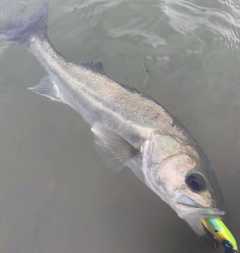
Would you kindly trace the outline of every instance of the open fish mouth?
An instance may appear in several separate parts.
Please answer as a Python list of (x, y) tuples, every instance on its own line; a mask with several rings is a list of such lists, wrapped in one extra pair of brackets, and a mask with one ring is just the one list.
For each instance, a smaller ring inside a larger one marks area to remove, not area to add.
[(177, 198), (175, 202), (175, 209), (179, 217), (183, 219), (202, 218), (222, 218), (226, 213), (226, 211), (220, 210), (217, 208), (210, 207), (206, 207), (196, 202), (190, 198), (186, 196), (181, 196)]

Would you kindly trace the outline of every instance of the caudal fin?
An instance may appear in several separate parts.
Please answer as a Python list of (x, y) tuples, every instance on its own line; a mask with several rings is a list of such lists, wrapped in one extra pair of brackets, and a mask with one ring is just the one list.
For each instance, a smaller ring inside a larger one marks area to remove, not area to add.
[(12, 22), (7, 24), (2, 27), (0, 27), (0, 34), (6, 35), (5, 36), (8, 41), (15, 41), (19, 43), (20, 44), (24, 44), (27, 46), (28, 43), (31, 38), (32, 37), (36, 35), (40, 36), (46, 34), (47, 30), (48, 10), (49, 10), (48, 5), (47, 3), (44, 3), (40, 9), (34, 13), (29, 17), (28, 18), (17, 21)]

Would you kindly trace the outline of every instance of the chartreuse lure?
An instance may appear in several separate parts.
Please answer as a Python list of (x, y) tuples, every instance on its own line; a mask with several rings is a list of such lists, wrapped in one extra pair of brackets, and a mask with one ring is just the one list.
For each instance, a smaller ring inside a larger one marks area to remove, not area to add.
[(227, 227), (226, 226), (221, 219), (215, 218), (202, 218), (201, 220), (204, 227), (215, 239), (217, 242), (225, 247), (225, 253), (237, 253), (238, 251), (238, 249), (236, 241), (234, 237)]

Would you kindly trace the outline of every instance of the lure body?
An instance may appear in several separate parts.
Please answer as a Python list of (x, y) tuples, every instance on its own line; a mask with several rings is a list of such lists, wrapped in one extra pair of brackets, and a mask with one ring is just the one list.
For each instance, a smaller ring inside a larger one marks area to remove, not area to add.
[(201, 220), (204, 227), (215, 239), (217, 242), (225, 247), (225, 253), (234, 253), (238, 252), (238, 249), (236, 241), (234, 237), (227, 227), (226, 226), (221, 219), (215, 218), (202, 218)]

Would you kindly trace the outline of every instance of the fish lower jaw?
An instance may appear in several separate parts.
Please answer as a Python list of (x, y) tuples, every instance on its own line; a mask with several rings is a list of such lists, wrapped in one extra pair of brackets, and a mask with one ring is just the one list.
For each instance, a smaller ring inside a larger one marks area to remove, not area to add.
[(182, 203), (176, 203), (174, 207), (172, 207), (178, 215), (180, 218), (185, 220), (190, 218), (192, 219), (196, 219), (200, 220), (202, 218), (208, 218), (212, 217), (213, 218), (222, 217), (224, 216), (226, 212), (218, 209), (217, 208), (203, 207), (199, 207), (186, 205)]

